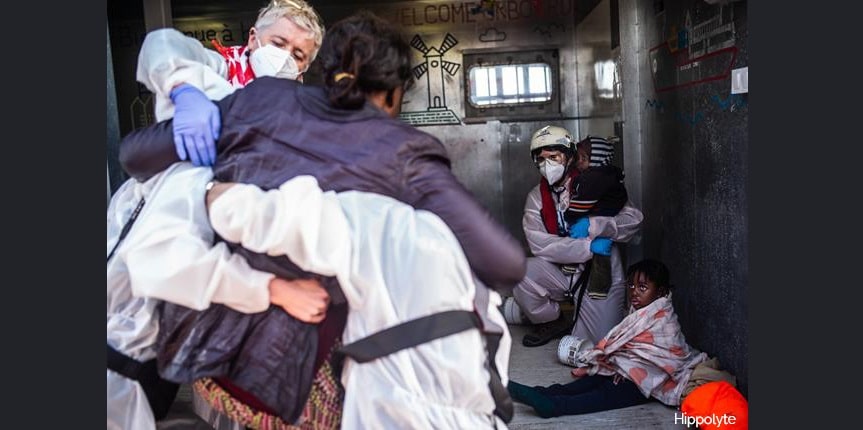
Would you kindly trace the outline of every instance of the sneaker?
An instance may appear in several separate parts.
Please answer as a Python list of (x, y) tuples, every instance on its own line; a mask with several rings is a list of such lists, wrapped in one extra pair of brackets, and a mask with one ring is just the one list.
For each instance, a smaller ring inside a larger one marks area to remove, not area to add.
[(518, 305), (515, 301), (513, 297), (507, 297), (504, 302), (502, 311), (501, 311), (504, 316), (506, 322), (510, 324), (524, 324), (528, 322), (527, 318), (525, 316)]
[(589, 340), (583, 339), (571, 335), (567, 335), (562, 337), (558, 345), (557, 354), (559, 361), (567, 365), (574, 367), (584, 367), (585, 364), (577, 359), (578, 355), (589, 349), (593, 348), (593, 344)]
[(522, 342), (525, 347), (535, 347), (543, 345), (553, 340), (561, 337), (570, 333), (573, 326), (572, 318), (568, 318), (562, 313), (556, 320), (538, 325), (536, 329), (533, 333), (529, 333), (524, 336)]

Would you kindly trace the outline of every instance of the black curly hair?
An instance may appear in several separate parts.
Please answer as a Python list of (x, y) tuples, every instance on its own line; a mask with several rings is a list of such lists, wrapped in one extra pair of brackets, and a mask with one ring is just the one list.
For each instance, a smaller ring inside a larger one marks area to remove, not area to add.
[(410, 47), (403, 37), (394, 26), (369, 11), (361, 11), (334, 24), (325, 35), (319, 55), (324, 73), (324, 84), (331, 104), (336, 107), (350, 109), (359, 109), (364, 105), (367, 94), (378, 91), (387, 91), (387, 102), (391, 104), (393, 91), (397, 88), (405, 86), (411, 76), (410, 65)]
[(626, 276), (627, 282), (631, 284), (634, 280), (636, 273), (642, 273), (650, 281), (654, 283), (661, 293), (660, 295), (664, 296), (673, 289), (673, 285), (669, 281), (670, 277), (668, 267), (658, 260), (648, 259), (644, 259), (629, 266)]

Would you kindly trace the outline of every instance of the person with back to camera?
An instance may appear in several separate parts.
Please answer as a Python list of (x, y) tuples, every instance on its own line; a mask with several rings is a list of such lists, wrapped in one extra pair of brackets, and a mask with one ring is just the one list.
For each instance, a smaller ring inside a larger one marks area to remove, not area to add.
[[(570, 226), (564, 217), (572, 199), (572, 183), (579, 173), (575, 166), (575, 146), (570, 133), (564, 128), (550, 125), (541, 128), (533, 134), (530, 146), (531, 158), (541, 174), (540, 183), (529, 192), (526, 200), (523, 221), (524, 232), (533, 257), (528, 258), (527, 275), (520, 281), (504, 304), (504, 313), (509, 323), (529, 323), (537, 325), (534, 330), (524, 336), (522, 343), (529, 347), (539, 346), (568, 334), (595, 343), (623, 318), (625, 309), (625, 281), (619, 251), (610, 245), (609, 239), (618, 242), (628, 242), (639, 232), (643, 214), (628, 202), (615, 217), (592, 216)], [(585, 263), (597, 254), (608, 254), (611, 259), (611, 285), (605, 297), (584, 297), (588, 278)], [(571, 301), (575, 297), (582, 297), (576, 301), (577, 320), (573, 326), (573, 319), (560, 310), (560, 302)], [(574, 229), (582, 229), (581, 234), (575, 234)]]
[[(410, 47), (394, 27), (370, 13), (358, 13), (332, 26), (319, 52), (324, 74), (324, 88), (305, 86), (286, 79), (260, 78), (218, 102), (223, 122), (214, 172), (217, 181), (244, 182), (269, 190), (298, 175), (313, 175), (325, 191), (359, 190), (384, 195), (436, 214), (449, 226), (462, 247), (470, 266), (482, 283), (497, 291), (510, 288), (524, 276), (525, 256), (518, 243), (453, 176), (444, 146), (435, 138), (397, 119), (406, 85), (410, 80)], [(207, 318), (197, 332), (210, 334), (205, 340), (185, 337), (187, 311), (174, 306), (162, 320), (164, 337), (179, 336), (177, 349), (163, 349), (164, 359), (171, 365), (161, 370), (182, 379), (202, 377), (200, 370), (213, 363), (195, 362), (187, 353), (214, 343), (226, 346), (230, 357), (255, 357), (256, 351), (277, 349), (271, 355), (281, 362), (290, 362), (301, 351), (318, 349), (315, 368), (334, 365), (330, 358), (343, 328), (346, 308), (336, 283), (326, 282), (332, 300), (320, 327), (297, 326), (270, 313), (258, 322), (271, 335), (249, 338), (241, 331)], [(124, 138), (120, 148), (120, 161), (126, 171), (139, 180), (144, 180), (177, 160), (173, 145), (171, 120), (134, 131)], [(270, 362), (255, 366), (234, 366), (230, 381), (265, 406), (277, 409), (263, 419), (277, 418), (282, 424), (296, 422), (296, 405), (278, 401), (273, 394), (305, 385), (274, 372)], [(319, 276), (300, 269), (288, 259), (269, 257), (232, 245), (232, 250), (247, 257), (251, 265), (290, 278)], [(218, 392), (223, 411), (243, 410), (258, 420), (261, 411), (232, 395)], [(286, 330), (296, 333), (318, 333), (313, 341), (273, 345), (267, 342)], [(250, 318), (225, 311), (225, 315), (244, 321)], [(233, 416), (234, 421), (250, 422), (247, 416)], [(267, 390), (257, 390), (254, 383), (266, 383)]]
[[(346, 358), (341, 377), (345, 390), (341, 428), (405, 429), (444, 428), (460, 429), (505, 428), (506, 408), (512, 408), (506, 389), (511, 340), (499, 310), (500, 296), (476, 281), (459, 245), (449, 228), (433, 213), (416, 209), (389, 197), (359, 191), (323, 192), (311, 176), (298, 176), (267, 192), (251, 184), (216, 183), (206, 197), (213, 229), (226, 240), (269, 255), (285, 255), (305, 270), (336, 276), (350, 306), (344, 336)], [(350, 351), (362, 351), (360, 357)]]
[[(542, 417), (583, 414), (628, 407), (645, 403), (654, 398), (669, 406), (677, 406), (702, 386), (713, 381), (734, 385), (735, 379), (729, 373), (710, 368), (718, 368), (718, 363), (708, 360), (708, 356), (687, 344), (672, 304), (671, 295), (672, 287), (667, 267), (658, 260), (645, 259), (630, 266), (627, 272), (629, 307), (629, 314), (594, 346), (588, 343), (559, 357), (564, 363), (575, 367), (570, 373), (578, 379), (570, 383), (533, 387), (510, 381), (507, 388), (515, 400), (529, 405)], [(716, 411), (726, 409), (722, 402), (735, 402), (733, 409), (743, 420), (745, 415), (738, 406), (742, 396), (736, 390), (725, 393), (718, 404), (708, 407)]]

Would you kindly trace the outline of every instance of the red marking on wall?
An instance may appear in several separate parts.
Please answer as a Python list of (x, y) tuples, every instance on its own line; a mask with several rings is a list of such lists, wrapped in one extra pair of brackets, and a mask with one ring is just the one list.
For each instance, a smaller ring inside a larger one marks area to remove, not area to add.
[(687, 59), (689, 53), (685, 50), (679, 50), (673, 53), (669, 51), (667, 42), (663, 42), (649, 50), (648, 61), (652, 61), (654, 52), (664, 49), (667, 55), (672, 56), (675, 60), (674, 66), (677, 71), (684, 67), (689, 66), (691, 67), (705, 60), (713, 57), (724, 56), (728, 58), (727, 66), (719, 73), (700, 79), (683, 83), (677, 82), (673, 85), (668, 85), (660, 87), (657, 81), (657, 74), (653, 70), (652, 64), (648, 64), (652, 73), (654, 88), (656, 93), (664, 92), (718, 80), (724, 79), (730, 77), (731, 71), (736, 59), (738, 48), (734, 47), (723, 48), (707, 54), (691, 59)]

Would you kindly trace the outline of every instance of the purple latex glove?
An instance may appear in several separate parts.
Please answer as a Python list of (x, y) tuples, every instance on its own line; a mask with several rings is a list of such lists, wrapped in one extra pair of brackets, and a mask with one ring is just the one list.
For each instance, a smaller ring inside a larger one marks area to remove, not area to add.
[(216, 153), (215, 141), (219, 138), (221, 124), (220, 113), (217, 105), (213, 102), (200, 90), (190, 84), (182, 84), (171, 90), (170, 97), (175, 107), (173, 123), (173, 131), (175, 147), (178, 157), (182, 160), (186, 160), (187, 156), (195, 166), (211, 166), (215, 163)]

